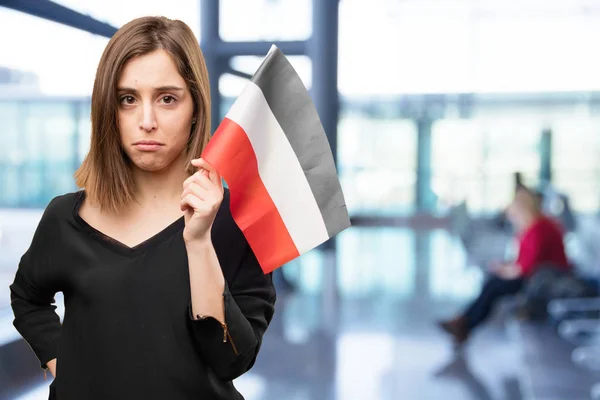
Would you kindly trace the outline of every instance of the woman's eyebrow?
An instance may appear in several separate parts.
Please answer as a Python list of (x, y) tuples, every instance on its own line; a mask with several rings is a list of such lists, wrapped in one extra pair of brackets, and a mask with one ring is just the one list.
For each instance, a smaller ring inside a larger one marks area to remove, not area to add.
[[(183, 92), (184, 88), (174, 85), (166, 85), (168, 86), (155, 87), (154, 90), (156, 92), (172, 91), (172, 92), (176, 91)], [(126, 87), (118, 87), (117, 90), (119, 92), (127, 92), (136, 94), (139, 93), (137, 89)]]
[(169, 85), (167, 86), (163, 86), (155, 88), (155, 91), (163, 92), (164, 91), (184, 91), (184, 88), (177, 86), (173, 85)]

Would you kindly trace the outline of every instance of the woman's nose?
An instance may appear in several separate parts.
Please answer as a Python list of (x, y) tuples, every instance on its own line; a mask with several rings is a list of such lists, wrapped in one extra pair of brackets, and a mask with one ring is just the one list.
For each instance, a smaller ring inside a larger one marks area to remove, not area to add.
[(157, 128), (157, 124), (153, 107), (150, 105), (144, 105), (142, 113), (142, 119), (140, 123), (140, 128), (148, 132), (149, 132)]

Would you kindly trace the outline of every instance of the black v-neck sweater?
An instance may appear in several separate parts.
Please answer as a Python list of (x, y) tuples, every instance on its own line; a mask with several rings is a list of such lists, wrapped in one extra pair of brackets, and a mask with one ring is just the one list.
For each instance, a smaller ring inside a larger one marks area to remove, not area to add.
[[(103, 234), (85, 222), (78, 211), (86, 192), (79, 191), (54, 198), (44, 212), (30, 247), (22, 258), (13, 283), (10, 287), (12, 306), (15, 316), (14, 325), (36, 354), (43, 368), (50, 359), (57, 358), (57, 377), (51, 385), (51, 397), (59, 400), (208, 399), (243, 399), (231, 382), (252, 366), (258, 353), (263, 335), (274, 314), (275, 293), (270, 274), (264, 275), (245, 238), (231, 217), (227, 190), (212, 229), (212, 239), (226, 282), (224, 301), (228, 335), (224, 335), (224, 327), (214, 318), (195, 320), (191, 315), (191, 298), (187, 255), (182, 235), (184, 226), (183, 217), (139, 245), (129, 247)], [(65, 313), (62, 325), (55, 311), (54, 294), (60, 291), (64, 293)]]

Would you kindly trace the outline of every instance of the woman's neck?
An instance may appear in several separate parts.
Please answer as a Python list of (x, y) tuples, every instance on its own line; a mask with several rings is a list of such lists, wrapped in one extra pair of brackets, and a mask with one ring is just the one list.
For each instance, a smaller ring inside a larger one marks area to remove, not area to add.
[(185, 168), (185, 160), (182, 156), (182, 158), (175, 160), (166, 168), (159, 171), (145, 171), (138, 169), (134, 169), (134, 177), (136, 188), (136, 196), (138, 204), (141, 208), (164, 209), (166, 206), (170, 208), (179, 204), (180, 197), (183, 190), (183, 183), (189, 176)]
[(524, 231), (528, 230), (531, 226), (535, 224), (541, 217), (541, 213), (532, 213), (524, 218), (521, 230)]

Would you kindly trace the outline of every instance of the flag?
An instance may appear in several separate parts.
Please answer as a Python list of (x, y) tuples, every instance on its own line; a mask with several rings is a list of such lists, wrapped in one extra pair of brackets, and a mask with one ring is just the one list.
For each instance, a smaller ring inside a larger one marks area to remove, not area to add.
[(351, 225), (330, 146), (315, 107), (301, 80), (285, 56), (276, 46), (272, 46), (266, 57), (215, 132), (202, 155), (220, 174), (227, 183), (230, 191), (230, 207), (233, 218), (250, 245), (264, 273), (268, 273), (316, 247)]

